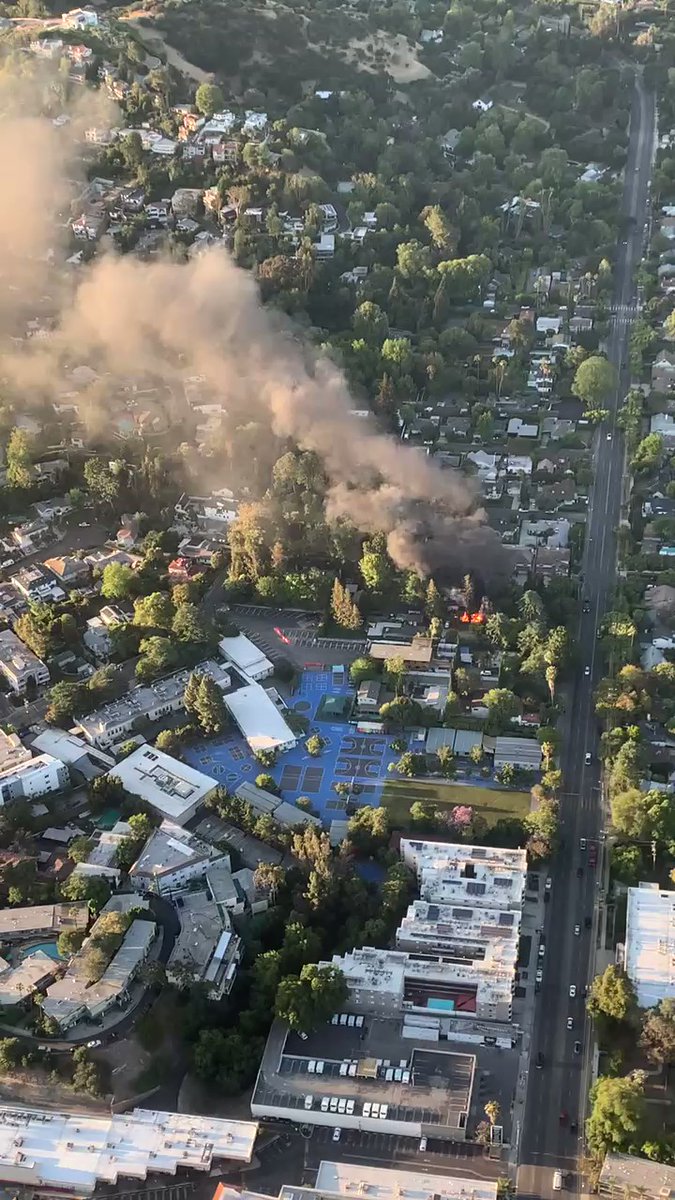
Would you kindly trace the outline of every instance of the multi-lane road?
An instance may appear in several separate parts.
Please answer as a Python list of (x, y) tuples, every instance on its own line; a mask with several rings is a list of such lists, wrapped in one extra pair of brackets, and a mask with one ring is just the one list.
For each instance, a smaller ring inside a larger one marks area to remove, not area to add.
[[(578, 1168), (583, 1145), (583, 1124), (589, 1075), (590, 1031), (585, 1014), (584, 991), (593, 969), (601, 900), (602, 841), (600, 835), (603, 824), (599, 786), (598, 729), (593, 706), (593, 691), (604, 671), (596, 631), (611, 603), (615, 579), (617, 544), (624, 485), (624, 445), (617, 423), (618, 408), (629, 387), (628, 342), (636, 307), (635, 273), (642, 255), (656, 121), (654, 100), (637, 78), (633, 102), (622, 212), (631, 222), (620, 235), (616, 261), (612, 324), (607, 350), (618, 376), (618, 387), (609, 405), (610, 417), (597, 431), (594, 449), (594, 483), (589, 505), (583, 568), (583, 602), (578, 631), (579, 661), (577, 676), (567, 696), (567, 723), (562, 759), (564, 792), (561, 801), (561, 847), (551, 870), (553, 884), (545, 927), (544, 979), (535, 1014), (525, 1116), (521, 1137), (518, 1195), (541, 1198), (551, 1196), (555, 1169), (566, 1173), (565, 1188), (576, 1193), (584, 1187)], [(581, 849), (581, 839), (597, 844), (598, 867), (589, 866), (589, 849)], [(537, 1055), (543, 1056), (543, 1066), (536, 1068)]]

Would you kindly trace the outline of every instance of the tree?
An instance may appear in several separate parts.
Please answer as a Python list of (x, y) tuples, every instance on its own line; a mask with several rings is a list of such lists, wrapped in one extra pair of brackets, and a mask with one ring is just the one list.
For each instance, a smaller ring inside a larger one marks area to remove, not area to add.
[(450, 779), (454, 777), (456, 771), (455, 756), (452, 750), (449, 746), (440, 746), (436, 753), (437, 758), (441, 774), (446, 778)]
[(211, 634), (201, 617), (198, 608), (192, 603), (180, 603), (176, 608), (171, 627), (172, 633), (182, 642), (194, 644), (203, 644), (209, 642)]
[(133, 622), (136, 626), (169, 631), (172, 627), (174, 616), (174, 607), (169, 596), (164, 592), (155, 591), (148, 595), (139, 597), (134, 604), (134, 615)]
[(371, 855), (388, 843), (391, 827), (388, 813), (386, 808), (373, 808), (369, 806), (365, 806), (357, 811), (351, 818), (348, 825), (348, 839), (359, 853)]
[(223, 94), (220, 88), (213, 83), (203, 82), (197, 89), (195, 96), (195, 104), (198, 109), (204, 116), (208, 118), (212, 117), (215, 113), (223, 108), (224, 100)]
[(489, 1120), (491, 1127), (495, 1125), (501, 1113), (501, 1107), (498, 1101), (494, 1100), (489, 1100), (484, 1107), (484, 1111)]
[(311, 756), (315, 757), (320, 755), (325, 745), (324, 740), (317, 734), (312, 734), (307, 740), (305, 744), (307, 751)]
[(68, 681), (61, 681), (53, 686), (49, 693), (49, 706), (46, 712), (46, 718), (50, 723), (64, 725), (72, 721), (73, 717), (80, 715), (87, 710), (86, 693), (82, 686), (76, 683)]
[(17, 1038), (2, 1038), (0, 1041), (0, 1071), (11, 1072), (16, 1067), (20, 1060), (21, 1054), (21, 1044)]
[(590, 1149), (599, 1159), (608, 1151), (624, 1151), (634, 1144), (644, 1116), (645, 1106), (644, 1096), (646, 1076), (644, 1072), (635, 1071), (623, 1078), (600, 1077), (591, 1090), (590, 1097), (591, 1112), (586, 1125), (586, 1137)]
[(349, 670), (350, 682), (356, 687), (365, 680), (371, 679), (379, 673), (379, 664), (372, 659), (365, 657), (359, 657), (352, 662)]
[(30, 487), (33, 475), (32, 466), (32, 461), (29, 438), (26, 432), (18, 428), (14, 428), (11, 432), (6, 450), (7, 483), (13, 488), (26, 488)]
[(279, 789), (277, 784), (273, 777), (268, 773), (260, 773), (255, 780), (256, 787), (274, 794), (278, 794)]
[(275, 1009), (276, 1016), (285, 1021), (296, 1032), (309, 1032), (318, 1025), (328, 1020), (333, 1013), (340, 1011), (346, 1001), (348, 992), (343, 973), (335, 966), (320, 967), (311, 962), (302, 967), (299, 976), (290, 975), (280, 981), (276, 996)]
[(648, 1011), (644, 1020), (640, 1044), (651, 1060), (661, 1065), (671, 1065), (675, 1060), (675, 1000), (671, 998), (665, 998), (654, 1008)]
[(106, 600), (117, 601), (129, 599), (136, 593), (137, 587), (136, 575), (129, 566), (117, 563), (111, 563), (104, 568), (102, 576), (101, 593)]
[(507, 726), (510, 720), (520, 714), (522, 707), (521, 703), (512, 691), (506, 688), (492, 688), (484, 695), (484, 702), (488, 710), (490, 723), (501, 728)]
[(636, 998), (632, 984), (626, 973), (611, 963), (603, 973), (594, 978), (587, 1001), (587, 1011), (595, 1018), (602, 1016), (618, 1022), (628, 1022), (634, 1017), (636, 1009)]
[(121, 473), (113, 470), (110, 464), (100, 458), (92, 458), (85, 461), (84, 472), (84, 479), (91, 494), (101, 503), (113, 505), (119, 497), (121, 488)]
[(211, 736), (220, 732), (228, 723), (228, 712), (224, 701), (222, 692), (215, 680), (208, 673), (200, 677), (197, 693), (191, 709), (200, 727), (206, 736)]
[(431, 619), (444, 617), (446, 609), (443, 599), (433, 579), (430, 579), (426, 589), (425, 600), (424, 604), (426, 615)]
[(82, 930), (67, 929), (60, 933), (57, 940), (57, 948), (58, 952), (62, 957), (67, 958), (78, 951), (81, 947), (86, 935)]
[(405, 751), (397, 762), (389, 764), (388, 770), (397, 772), (407, 778), (413, 778), (427, 772), (426, 755)]
[(655, 470), (660, 466), (664, 456), (664, 442), (663, 435), (658, 433), (650, 433), (643, 438), (638, 445), (633, 456), (631, 464), (635, 472), (646, 473)]
[(273, 903), (278, 892), (285, 880), (285, 873), (284, 868), (279, 865), (265, 862), (260, 862), (256, 867), (254, 873), (254, 883), (256, 888), (269, 893)]
[(393, 684), (397, 694), (399, 694), (402, 688), (407, 669), (405, 661), (402, 657), (394, 657), (385, 661), (385, 670)]
[(92, 911), (97, 914), (110, 897), (110, 886), (106, 879), (99, 876), (89, 876), (73, 874), (60, 885), (61, 896), (66, 900), (75, 901), (87, 901)]
[(86, 1047), (80, 1046), (73, 1050), (71, 1061), (74, 1067), (71, 1085), (75, 1092), (85, 1093), (98, 1098), (102, 1093), (102, 1084), (100, 1071), (96, 1063), (90, 1059)]

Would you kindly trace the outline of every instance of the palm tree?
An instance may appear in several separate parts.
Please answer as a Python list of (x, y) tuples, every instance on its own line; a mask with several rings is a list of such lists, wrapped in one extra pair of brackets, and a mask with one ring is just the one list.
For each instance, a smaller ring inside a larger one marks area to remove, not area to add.
[(496, 1124), (501, 1112), (501, 1108), (499, 1102), (495, 1100), (489, 1100), (484, 1107), (484, 1111), (492, 1127)]
[(558, 669), (554, 664), (551, 664), (546, 667), (545, 674), (546, 681), (548, 685), (552, 704), (554, 700), (556, 681), (557, 681)]

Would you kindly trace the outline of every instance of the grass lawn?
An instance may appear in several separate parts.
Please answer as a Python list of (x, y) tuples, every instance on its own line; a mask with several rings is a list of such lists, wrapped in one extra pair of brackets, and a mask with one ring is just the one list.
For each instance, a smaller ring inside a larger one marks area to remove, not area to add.
[(492, 789), (416, 779), (387, 782), (383, 788), (382, 805), (388, 809), (394, 827), (407, 826), (410, 807), (416, 801), (436, 804), (440, 808), (466, 804), (476, 809), (491, 826), (506, 818), (521, 818), (530, 811), (530, 792)]

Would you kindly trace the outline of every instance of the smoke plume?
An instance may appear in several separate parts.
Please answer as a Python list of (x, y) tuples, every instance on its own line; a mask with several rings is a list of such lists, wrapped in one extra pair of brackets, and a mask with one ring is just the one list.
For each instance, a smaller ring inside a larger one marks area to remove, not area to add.
[[(407, 447), (349, 411), (354, 406), (344, 377), (330, 360), (314, 353), (281, 315), (261, 305), (255, 279), (235, 266), (226, 250), (216, 247), (186, 262), (140, 260), (108, 250), (74, 275), (64, 272), (62, 231), (84, 118), (91, 125), (102, 116), (84, 108), (95, 103), (89, 90), (64, 123), (55, 124), (52, 117), (21, 115), (44, 107), (44, 93), (33, 85), (22, 90), (20, 113), (7, 99), (7, 87), (0, 85), (0, 155), (5, 165), (0, 200), (0, 268), (5, 285), (0, 311), (1, 374), (21, 404), (55, 401), (70, 389), (74, 368), (92, 368), (95, 382), (89, 392), (92, 422), (109, 421), (115, 395), (131, 380), (140, 388), (160, 388), (183, 405), (185, 379), (198, 377), (205, 399), (222, 403), (231, 421), (257, 419), (276, 436), (318, 454), (329, 479), (326, 507), (328, 519), (346, 518), (363, 532), (384, 531), (393, 561), (423, 574), (446, 567), (449, 575), (475, 568), (485, 576), (498, 570), (502, 543), (488, 526), (471, 483), (458, 473), (437, 468), (422, 451)], [(17, 322), (48, 309), (50, 336), (16, 341)]]

